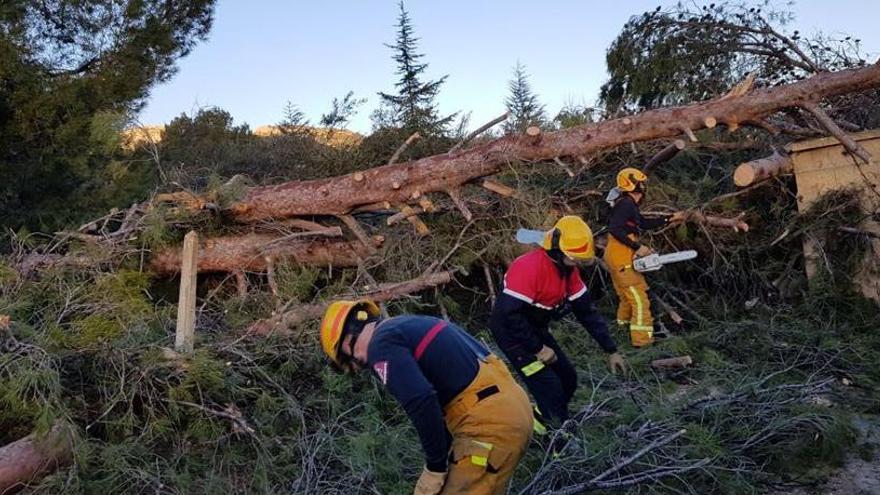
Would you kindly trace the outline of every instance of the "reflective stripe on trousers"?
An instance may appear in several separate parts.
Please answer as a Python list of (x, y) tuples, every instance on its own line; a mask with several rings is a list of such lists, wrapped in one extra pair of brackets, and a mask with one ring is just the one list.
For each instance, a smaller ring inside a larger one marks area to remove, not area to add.
[[(516, 382), (502, 361), (496, 356), (490, 355), (480, 364), (480, 368), (472, 383), (446, 406), (444, 411), (447, 427), (453, 438), (448, 475), (442, 494), (500, 495), (506, 493), (508, 483), (529, 442), (533, 425), (533, 417), (531, 405), (525, 392)], [(498, 392), (482, 399), (478, 398), (478, 392), (494, 386), (498, 388)]]

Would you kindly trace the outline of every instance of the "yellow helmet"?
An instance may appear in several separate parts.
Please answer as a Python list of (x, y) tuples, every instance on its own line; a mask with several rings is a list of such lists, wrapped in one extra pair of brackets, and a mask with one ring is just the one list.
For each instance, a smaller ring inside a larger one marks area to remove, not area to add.
[(577, 216), (570, 215), (560, 218), (551, 230), (545, 234), (543, 247), (548, 250), (558, 246), (561, 251), (572, 259), (586, 260), (594, 257), (594, 247), (592, 231), (585, 221)]
[(320, 326), (320, 338), (323, 349), (332, 362), (338, 366), (342, 364), (339, 358), (339, 349), (343, 334), (343, 330), (350, 314), (353, 310), (357, 310), (356, 316), (358, 320), (365, 321), (370, 317), (374, 318), (380, 316), (380, 310), (376, 303), (370, 300), (349, 301), (343, 300), (333, 302), (326, 311)]
[(647, 176), (641, 171), (635, 168), (627, 167), (620, 171), (617, 176), (617, 187), (622, 191), (629, 192), (637, 190), (639, 187), (639, 183), (647, 181)]

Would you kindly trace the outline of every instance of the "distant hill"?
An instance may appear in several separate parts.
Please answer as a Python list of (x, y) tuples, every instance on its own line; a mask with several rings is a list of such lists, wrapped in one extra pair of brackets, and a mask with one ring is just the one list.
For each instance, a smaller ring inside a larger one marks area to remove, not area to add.
[[(353, 146), (359, 144), (363, 139), (362, 134), (343, 129), (334, 129), (315, 127), (304, 127), (304, 132), (308, 133), (319, 143), (333, 147)], [(132, 149), (145, 143), (160, 143), (163, 137), (165, 125), (143, 125), (122, 130), (123, 148)], [(260, 137), (268, 137), (279, 136), (283, 134), (280, 128), (275, 125), (265, 125), (254, 128), (253, 134)]]

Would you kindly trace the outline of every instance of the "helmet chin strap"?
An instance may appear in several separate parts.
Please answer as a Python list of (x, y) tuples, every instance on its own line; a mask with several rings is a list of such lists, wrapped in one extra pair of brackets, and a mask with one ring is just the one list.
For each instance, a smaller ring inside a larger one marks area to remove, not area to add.
[(359, 310), (356, 316), (359, 324), (355, 328), (344, 330), (345, 334), (344, 338), (349, 335), (352, 337), (349, 343), (347, 355), (344, 366), (350, 372), (356, 371), (351, 366), (352, 363), (363, 369), (367, 368), (367, 363), (364, 361), (356, 357), (355, 350), (357, 342), (366, 326), (367, 325), (373, 322), (377, 322), (378, 318), (372, 317), (368, 317), (365, 312)]
[(560, 230), (555, 228), (552, 233), (551, 242), (551, 248), (547, 252), (557, 269), (563, 277), (567, 277), (571, 273), (572, 267), (566, 264), (565, 260), (567, 257), (560, 247), (560, 240), (561, 234)]

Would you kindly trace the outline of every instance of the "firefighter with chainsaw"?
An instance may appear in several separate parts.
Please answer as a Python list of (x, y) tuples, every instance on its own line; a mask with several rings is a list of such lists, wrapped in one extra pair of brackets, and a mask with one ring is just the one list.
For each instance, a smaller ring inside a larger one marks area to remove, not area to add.
[(417, 430), (425, 457), (425, 464), (414, 490), (414, 495), (455, 494), (503, 494), (518, 462), (528, 445), (533, 425), (533, 415), (527, 395), (514, 379), (503, 362), (456, 324), (433, 317), (410, 315), (381, 319), (379, 307), (372, 300), (333, 302), (325, 313), (320, 330), (320, 339), (324, 351), (337, 368), (347, 372), (370, 370), (404, 409)]
[(649, 247), (640, 243), (640, 232), (647, 230), (658, 229), (671, 223), (683, 220), (683, 213), (678, 212), (674, 214), (655, 218), (644, 218), (640, 212), (640, 205), (646, 193), (647, 175), (635, 168), (625, 168), (617, 174), (617, 187), (611, 190), (606, 200), (612, 207), (608, 223), (608, 240), (604, 256), (619, 303), (616, 317), (618, 326), (629, 329), (631, 342), (634, 347), (642, 347), (653, 343), (655, 337), (660, 338), (667, 336), (665, 330), (652, 318), (648, 284), (642, 272), (659, 268), (659, 264), (640, 269), (639, 260), (648, 261), (650, 256), (656, 258), (656, 253)]
[[(536, 424), (536, 431), (540, 432), (547, 423), (558, 426), (569, 417), (568, 405), (577, 387), (577, 372), (549, 330), (550, 321), (561, 317), (569, 309), (605, 352), (612, 372), (624, 372), (625, 362), (608, 331), (607, 323), (597, 310), (577, 269), (576, 262), (594, 257), (593, 237), (589, 226), (578, 216), (564, 216), (547, 232), (520, 230), (517, 237), (520, 242), (538, 244), (542, 246), (519, 257), (511, 263), (504, 277), (503, 291), (499, 294), (491, 314), (489, 326), (499, 347), (522, 378), (537, 404), (540, 422)], [(521, 237), (521, 233), (534, 234), (531, 239)]]

